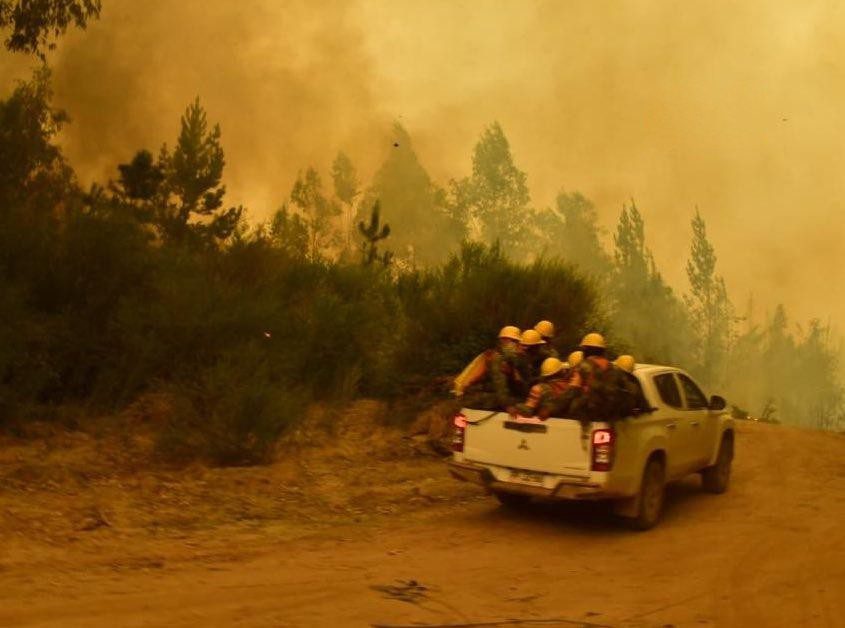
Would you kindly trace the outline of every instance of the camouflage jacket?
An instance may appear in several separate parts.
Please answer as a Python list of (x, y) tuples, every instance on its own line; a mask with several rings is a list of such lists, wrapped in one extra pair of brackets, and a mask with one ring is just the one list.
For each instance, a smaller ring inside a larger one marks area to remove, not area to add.
[(490, 361), (489, 370), (490, 381), (498, 403), (503, 407), (509, 404), (515, 398), (521, 398), (526, 394), (527, 384), (518, 352), (499, 348), (501, 349), (494, 351)]
[(587, 358), (582, 362), (573, 378), (573, 383), (577, 389), (577, 394), (571, 395), (569, 412), (578, 418), (594, 420), (607, 420), (623, 416), (624, 407), (622, 407), (624, 384), (621, 371), (613, 365), (604, 357), (592, 356)]
[(569, 388), (569, 384), (568, 377), (557, 377), (540, 382), (531, 387), (528, 397), (524, 402), (515, 406), (517, 413), (523, 416), (532, 416), (538, 413), (542, 409), (547, 409), (554, 405), (557, 399), (564, 395)]

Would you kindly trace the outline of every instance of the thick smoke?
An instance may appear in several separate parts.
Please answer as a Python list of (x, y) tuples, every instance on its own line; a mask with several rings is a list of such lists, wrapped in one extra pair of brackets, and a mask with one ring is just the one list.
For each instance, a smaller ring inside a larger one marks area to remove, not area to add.
[[(845, 127), (840, 104), (845, 91), (841, 34), (845, 9), (827, 3), (629, 2), (328, 2), (105, 0), (102, 20), (83, 33), (69, 33), (53, 56), (58, 101), (75, 120), (64, 139), (67, 152), (84, 178), (103, 180), (136, 149), (173, 141), (183, 107), (198, 94), (223, 131), (231, 202), (248, 203), (256, 217), (266, 216), (285, 196), (298, 169), (313, 164), (325, 171), (338, 148), (348, 153), (367, 177), (384, 157), (392, 118), (407, 127), (423, 162), (439, 182), (467, 173), (471, 148), (486, 123), (499, 119), (508, 135), (518, 164), (527, 171), (536, 204), (550, 204), (558, 189), (579, 190), (595, 201), (604, 225), (611, 227), (623, 202), (634, 196), (645, 217), (647, 232), (659, 266), (676, 287), (684, 289), (690, 218), (697, 205), (706, 219), (729, 288), (740, 310), (751, 292), (760, 315), (782, 300), (798, 320), (815, 315), (845, 321), (845, 300), (832, 288), (845, 280), (845, 248), (841, 247), (843, 182), (839, 172)], [(0, 82), (15, 75), (8, 61)]]

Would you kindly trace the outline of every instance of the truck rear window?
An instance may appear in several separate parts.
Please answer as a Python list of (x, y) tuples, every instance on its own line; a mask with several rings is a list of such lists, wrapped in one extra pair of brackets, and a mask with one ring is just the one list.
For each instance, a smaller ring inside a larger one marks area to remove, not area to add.
[(670, 372), (654, 376), (654, 383), (663, 402), (668, 405), (675, 408), (681, 408), (682, 404), (680, 394), (674, 375)]

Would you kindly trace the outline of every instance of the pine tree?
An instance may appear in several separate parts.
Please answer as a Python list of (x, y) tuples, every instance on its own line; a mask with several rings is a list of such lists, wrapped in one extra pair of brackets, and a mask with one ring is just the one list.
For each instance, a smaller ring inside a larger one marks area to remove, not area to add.
[(369, 266), (377, 262), (381, 263), (385, 267), (389, 265), (392, 260), (393, 254), (390, 252), (378, 253), (378, 243), (386, 239), (390, 235), (391, 231), (389, 224), (381, 224), (380, 211), (380, 202), (376, 200), (372, 207), (368, 225), (363, 221), (359, 222), (358, 227), (359, 231), (363, 238), (362, 247), (363, 258), (362, 259), (364, 265)]
[(614, 261), (609, 283), (610, 308), (615, 334), (630, 344), (629, 348), (640, 362), (652, 361), (671, 364), (683, 364), (688, 356), (688, 323), (681, 303), (657, 270), (653, 257), (646, 244), (644, 220), (633, 200), (630, 206), (623, 205), (614, 238)]
[(697, 343), (695, 348), (699, 372), (704, 380), (712, 384), (721, 383), (732, 330), (733, 314), (723, 278), (716, 274), (716, 257), (714, 248), (707, 238), (705, 222), (697, 210), (691, 224), (693, 232), (690, 257), (687, 263), (686, 269), (691, 291), (685, 298)]
[(220, 141), (221, 134), (219, 124), (209, 129), (205, 111), (197, 98), (187, 109), (181, 120), (181, 128), (176, 147), (171, 153), (164, 144), (154, 165), (148, 151), (139, 151), (129, 164), (122, 164), (118, 167), (120, 174), (117, 184), (113, 185), (119, 200), (130, 200), (143, 207), (142, 215), (146, 216), (163, 240), (172, 244), (215, 245), (227, 239), (235, 231), (244, 211), (242, 207), (222, 208), (226, 188), (221, 182), (225, 161)]

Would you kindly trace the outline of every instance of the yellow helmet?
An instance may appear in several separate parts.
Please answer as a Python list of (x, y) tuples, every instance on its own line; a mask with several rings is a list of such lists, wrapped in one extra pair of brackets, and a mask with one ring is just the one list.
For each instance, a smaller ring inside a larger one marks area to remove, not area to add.
[(574, 351), (568, 356), (567, 361), (571, 368), (576, 368), (580, 365), (583, 360), (583, 352), (579, 350)]
[(536, 330), (532, 329), (528, 329), (522, 333), (520, 343), (525, 346), (530, 346), (537, 345), (546, 344), (546, 342)]
[(535, 325), (534, 328), (544, 339), (550, 339), (554, 337), (555, 333), (555, 329), (553, 323), (547, 320), (542, 320)]
[(583, 347), (588, 347), (604, 349), (606, 345), (604, 337), (600, 334), (595, 332), (592, 332), (585, 335), (582, 340), (580, 346)]
[(621, 355), (614, 361), (614, 365), (624, 371), (628, 373), (632, 373), (634, 369), (635, 364), (635, 360), (633, 356), (629, 355)]
[(509, 325), (502, 328), (498, 334), (498, 338), (502, 339), (503, 338), (510, 339), (518, 342), (521, 338), (520, 337), (521, 333), (518, 327), (511, 325)]
[(541, 365), (540, 372), (541, 377), (547, 377), (559, 373), (564, 367), (564, 363), (556, 357), (549, 357), (544, 360)]

